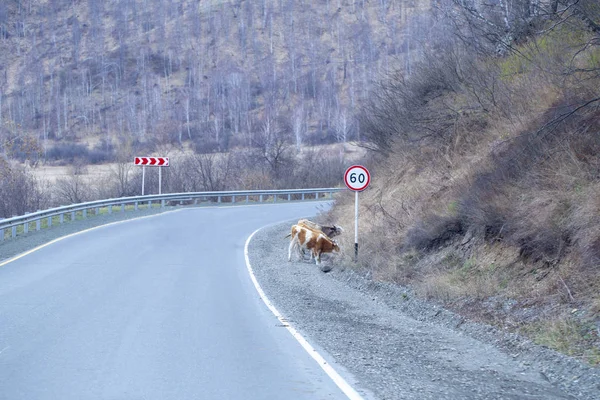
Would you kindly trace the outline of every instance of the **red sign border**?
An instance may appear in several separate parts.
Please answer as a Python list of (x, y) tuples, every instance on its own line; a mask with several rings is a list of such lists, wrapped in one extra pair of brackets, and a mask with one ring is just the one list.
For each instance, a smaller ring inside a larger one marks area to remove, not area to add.
[[(347, 169), (344, 175), (344, 181), (346, 185), (350, 190), (355, 191), (359, 191), (357, 192), (363, 191), (369, 186), (371, 178), (370, 174), (368, 170), (368, 169), (361, 165), (353, 165)], [(363, 170), (366, 174), (367, 176), (367, 180), (365, 184), (362, 188), (358, 189), (357, 188), (353, 188), (348, 184), (348, 180), (347, 180), (350, 170), (351, 170), (355, 168), (359, 168)]]

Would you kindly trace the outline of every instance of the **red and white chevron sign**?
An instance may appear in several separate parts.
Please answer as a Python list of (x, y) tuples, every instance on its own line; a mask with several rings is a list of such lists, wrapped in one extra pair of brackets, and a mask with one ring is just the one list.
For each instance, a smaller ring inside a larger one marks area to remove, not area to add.
[(135, 165), (140, 165), (159, 166), (168, 167), (169, 165), (169, 158), (167, 157), (135, 157)]

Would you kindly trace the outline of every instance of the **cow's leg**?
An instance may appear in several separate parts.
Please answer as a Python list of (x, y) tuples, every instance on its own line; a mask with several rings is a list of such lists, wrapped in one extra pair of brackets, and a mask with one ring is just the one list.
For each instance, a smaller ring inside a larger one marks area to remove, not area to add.
[(313, 251), (312, 255), (313, 255), (315, 259), (316, 265), (320, 265), (321, 261), (321, 252), (319, 251)]
[(304, 247), (299, 245), (296, 248), (296, 253), (298, 256), (298, 260), (300, 260), (304, 261)]
[(312, 261), (314, 257), (312, 249), (309, 253), (309, 261)]
[(296, 243), (295, 238), (291, 240), (290, 243), (288, 251), (288, 262), (292, 262), (291, 261), (292, 252), (296, 246)]

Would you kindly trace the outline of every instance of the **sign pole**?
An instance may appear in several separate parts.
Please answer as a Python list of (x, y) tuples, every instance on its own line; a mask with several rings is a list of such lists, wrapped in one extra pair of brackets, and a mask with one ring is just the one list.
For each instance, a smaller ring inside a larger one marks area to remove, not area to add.
[(359, 204), (358, 193), (366, 189), (370, 183), (370, 173), (366, 168), (360, 165), (354, 165), (347, 169), (344, 175), (344, 182), (349, 189), (355, 192), (355, 233), (354, 256), (354, 261), (357, 262), (358, 260), (358, 218)]
[(142, 173), (142, 197), (145, 193), (145, 165), (155, 166), (159, 167), (159, 194), (162, 194), (162, 167), (169, 167), (169, 157), (134, 157), (134, 165), (142, 165), (143, 168)]
[(357, 262), (358, 254), (358, 208), (359, 210), (358, 201), (359, 203), (358, 196), (359, 191), (355, 191), (355, 247), (354, 245), (355, 253), (355, 262)]

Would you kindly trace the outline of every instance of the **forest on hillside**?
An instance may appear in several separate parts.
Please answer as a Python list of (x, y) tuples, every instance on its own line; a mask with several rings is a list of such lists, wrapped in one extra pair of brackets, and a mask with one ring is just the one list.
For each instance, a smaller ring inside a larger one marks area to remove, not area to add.
[(13, 0), (0, 4), (0, 153), (10, 158), (48, 161), (63, 158), (74, 142), (84, 142), (89, 148), (88, 162), (101, 162), (111, 159), (115, 148), (125, 143), (150, 150), (161, 144), (189, 145), (197, 152), (225, 151), (239, 146), (268, 148), (278, 140), (286, 140), (297, 146), (347, 141), (359, 137), (360, 129), (355, 118), (358, 105), (367, 97), (372, 84), (402, 58), (408, 68), (411, 61), (407, 56), (424, 44), (431, 24), (428, 1), (318, 1), (278, 0), (247, 1), (129, 0), (110, 1), (92, 0), (79, 1), (67, 0), (27, 1)]
[[(359, 110), (374, 84), (391, 69), (410, 69), (426, 43), (434, 23), (429, 1), (300, 1), (296, 0), (226, 1), (155, 0), (84, 1), (66, 0), (30, 1), (11, 0), (0, 4), (0, 162), (3, 168), (4, 203), (0, 215), (12, 215), (45, 206), (109, 197), (139, 194), (140, 171), (129, 166), (134, 155), (170, 155), (177, 150), (186, 154), (169, 168), (165, 179), (166, 191), (189, 191), (276, 187), (326, 186), (338, 184), (345, 161), (345, 143), (360, 141)], [(41, 165), (71, 165), (73, 172), (53, 185), (32, 178), (31, 170)], [(92, 184), (81, 178), (90, 164), (116, 163), (111, 175)], [(158, 183), (154, 171), (148, 176), (151, 190)], [(306, 170), (305, 164), (312, 163), (315, 168)], [(334, 149), (326, 145), (342, 144)]]

